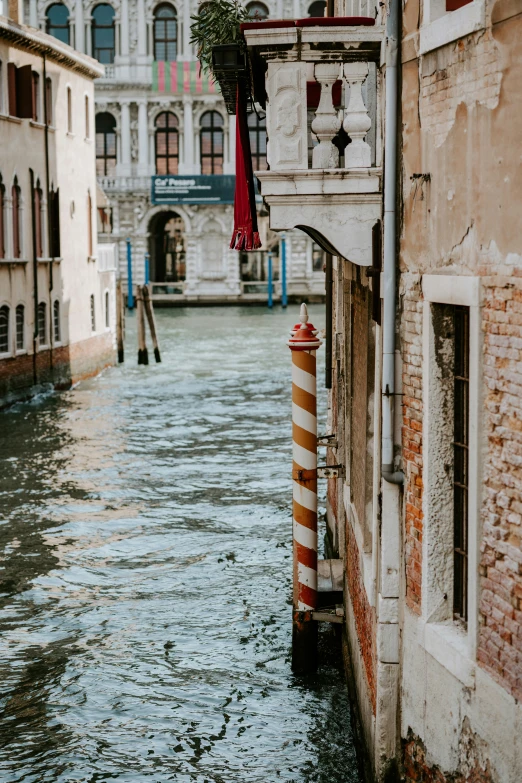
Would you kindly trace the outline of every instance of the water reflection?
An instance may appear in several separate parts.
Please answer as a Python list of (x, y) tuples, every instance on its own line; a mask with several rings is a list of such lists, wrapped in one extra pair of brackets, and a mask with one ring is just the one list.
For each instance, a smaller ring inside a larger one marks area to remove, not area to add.
[[(316, 677), (295, 681), (289, 666), (290, 540), (290, 357), (285, 341), (298, 312), (268, 314), (256, 309), (216, 309), (159, 312), (163, 363), (143, 368), (134, 364), (133, 321), (128, 328), (127, 364), (67, 392), (16, 407), (0, 416), (2, 453), (10, 455), (2, 464), (0, 661), (2, 728), (0, 775), (1, 781), (117, 781), (236, 782), (350, 783), (358, 780), (346, 692), (337, 660), (329, 660)], [(321, 322), (321, 308), (315, 307), (314, 319)]]

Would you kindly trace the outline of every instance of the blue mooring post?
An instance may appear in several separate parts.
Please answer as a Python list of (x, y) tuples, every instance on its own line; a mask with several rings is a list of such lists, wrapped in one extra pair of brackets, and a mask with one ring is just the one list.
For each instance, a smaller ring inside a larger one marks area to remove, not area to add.
[(272, 309), (273, 303), (273, 264), (272, 253), (270, 250), (268, 253), (268, 307)]
[(285, 235), (283, 235), (281, 241), (281, 304), (283, 308), (287, 308), (287, 291), (286, 268), (286, 240)]
[(150, 281), (149, 260), (149, 254), (145, 252), (144, 261), (144, 267), (145, 285), (148, 285)]
[(132, 250), (131, 239), (127, 237), (126, 241), (127, 245), (127, 260), (128, 282), (128, 298), (127, 302), (128, 308), (131, 311), (134, 307), (133, 285), (132, 272)]

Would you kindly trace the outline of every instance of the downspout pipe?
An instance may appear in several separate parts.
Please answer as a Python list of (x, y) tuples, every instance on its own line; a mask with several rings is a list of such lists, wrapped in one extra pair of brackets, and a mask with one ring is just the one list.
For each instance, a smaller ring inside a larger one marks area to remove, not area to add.
[(400, 32), (400, 0), (391, 0), (387, 24), (385, 87), (385, 149), (384, 194), (384, 297), (383, 332), (382, 405), (382, 459), (381, 474), (386, 481), (393, 484), (401, 484), (405, 481), (403, 471), (394, 471), (394, 415), (395, 383), (395, 341), (396, 295), (397, 235), (396, 223), (397, 181), (397, 167), (398, 83), (398, 63)]

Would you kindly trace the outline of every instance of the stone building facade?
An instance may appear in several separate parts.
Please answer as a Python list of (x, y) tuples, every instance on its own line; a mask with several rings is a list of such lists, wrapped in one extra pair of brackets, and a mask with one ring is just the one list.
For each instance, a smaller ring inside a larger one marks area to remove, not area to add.
[[(148, 252), (153, 295), (157, 302), (220, 301), (266, 298), (267, 251), (240, 255), (229, 248), (233, 222), (233, 207), (231, 203), (195, 204), (161, 204), (151, 201), (151, 183), (153, 175), (172, 174), (188, 177), (203, 174), (218, 177), (235, 173), (235, 117), (228, 115), (216, 86), (201, 72), (190, 39), (191, 15), (198, 13), (199, 0), (93, 0), (54, 2), (50, 0), (25, 0), (25, 11), (30, 23), (50, 32), (105, 64), (105, 75), (96, 82), (96, 123), (98, 180), (108, 202), (100, 212), (99, 241), (115, 241), (119, 250), (119, 270), (125, 285), (127, 278), (127, 239), (131, 239), (133, 282), (142, 284), (145, 274), (145, 256)], [(323, 252), (307, 237), (294, 230), (286, 246), (288, 289), (290, 295), (324, 296)], [(269, 0), (265, 3), (250, 3), (252, 13), (276, 17), (308, 14), (313, 0)], [(266, 168), (266, 134), (264, 122), (253, 113), (251, 137), (254, 150), (254, 167)], [(279, 276), (280, 241), (273, 245), (275, 277)]]
[[(351, 1), (333, 3), (333, 14), (376, 17), (366, 28), (357, 20), (327, 20), (328, 27), (296, 25), (296, 30), (257, 29), (247, 34), (248, 43), (266, 60), (271, 171), (260, 179), (274, 230), (292, 226), (297, 210), (332, 254), (332, 320), (325, 328), (332, 355), (327, 463), (338, 466), (341, 477), (328, 479), (328, 557), (342, 561), (344, 575), (345, 659), (367, 752), (368, 779), (431, 783), (518, 783), (522, 778), (521, 730), (522, 726), (522, 243), (517, 218), (522, 195), (519, 141), (522, 131), (520, 110), (522, 6), (511, 0), (413, 0), (381, 10)], [(315, 79), (328, 89), (337, 78), (345, 82), (344, 128), (351, 140), (339, 158), (331, 144), (340, 127), (331, 96), (320, 111), (321, 147), (311, 165), (295, 156), (291, 165), (281, 150), (291, 145), (274, 131), (281, 93), (295, 109), (296, 131), (285, 129), (292, 140), (306, 137), (300, 79), (313, 70)], [(357, 86), (371, 78), (370, 62), (376, 65), (377, 112), (372, 115), (368, 95)], [(370, 193), (377, 195), (378, 213), (370, 211)], [(369, 137), (370, 120), (377, 130), (375, 143)]]
[(62, 388), (115, 362), (115, 273), (110, 244), (98, 254), (96, 244), (96, 180), (94, 146), (94, 79), (100, 76), (101, 68), (92, 58), (80, 54), (47, 35), (17, 22), (22, 10), (12, 1), (6, 9), (12, 18), (0, 17), (0, 405), (30, 395), (36, 387), (51, 384)]

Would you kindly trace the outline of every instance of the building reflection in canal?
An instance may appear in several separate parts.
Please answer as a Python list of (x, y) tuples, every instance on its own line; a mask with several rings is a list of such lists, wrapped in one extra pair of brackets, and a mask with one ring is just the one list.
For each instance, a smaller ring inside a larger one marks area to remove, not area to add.
[[(290, 671), (291, 503), (290, 357), (285, 342), (296, 313), (234, 308), (158, 312), (163, 364), (138, 367), (131, 361), (65, 393), (42, 398), (0, 413), (3, 460), (0, 481), (3, 516), (1, 528), (0, 677), (2, 721), (0, 780), (5, 781), (184, 781), (349, 783), (359, 780), (350, 725), (350, 711), (339, 662), (333, 657), (313, 679), (295, 680)], [(130, 319), (126, 357), (134, 357), (135, 335)], [(321, 307), (314, 308), (314, 320), (321, 322)]]

